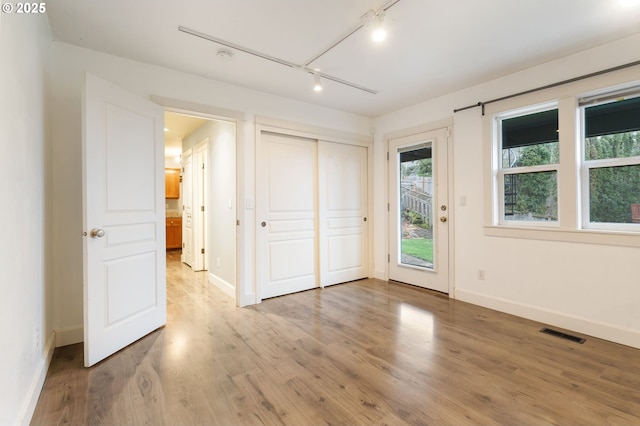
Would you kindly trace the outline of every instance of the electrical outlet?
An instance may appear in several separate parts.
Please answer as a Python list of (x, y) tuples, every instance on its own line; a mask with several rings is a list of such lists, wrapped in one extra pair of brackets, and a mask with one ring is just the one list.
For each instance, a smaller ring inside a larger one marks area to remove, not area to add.
[(483, 269), (478, 269), (477, 274), (478, 281), (479, 280), (485, 280), (485, 270)]

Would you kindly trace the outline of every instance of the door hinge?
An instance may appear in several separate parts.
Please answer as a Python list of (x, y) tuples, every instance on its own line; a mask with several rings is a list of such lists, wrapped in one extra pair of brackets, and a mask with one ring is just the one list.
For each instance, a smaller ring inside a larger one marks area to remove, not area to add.
[(385, 154), (387, 154), (387, 161), (389, 161), (390, 157), (389, 151)]
[(205, 165), (203, 162), (202, 167), (203, 171), (205, 169)]
[(201, 254), (204, 254), (205, 253), (205, 249), (203, 248), (201, 248)]
[(183, 241), (182, 246), (182, 248), (185, 248), (185, 244)]
[(387, 206), (387, 211), (390, 212), (390, 203), (388, 203)]
[(204, 212), (205, 211), (205, 207), (203, 206), (201, 206), (201, 211)]
[(390, 263), (390, 254), (388, 254), (388, 263)]

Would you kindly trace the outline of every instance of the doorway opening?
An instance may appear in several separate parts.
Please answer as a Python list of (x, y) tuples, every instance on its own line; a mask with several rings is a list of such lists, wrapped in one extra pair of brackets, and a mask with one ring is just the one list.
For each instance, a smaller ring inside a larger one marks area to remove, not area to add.
[[(174, 217), (181, 221), (181, 240), (176, 250), (181, 251), (180, 260), (196, 271), (206, 271), (210, 283), (214, 284), (235, 299), (236, 275), (236, 122), (184, 112), (166, 110), (165, 115), (165, 170), (178, 169), (180, 172), (180, 189), (178, 198), (167, 198), (165, 203), (167, 219)], [(167, 227), (167, 240), (171, 237)], [(171, 250), (168, 243), (167, 250)]]

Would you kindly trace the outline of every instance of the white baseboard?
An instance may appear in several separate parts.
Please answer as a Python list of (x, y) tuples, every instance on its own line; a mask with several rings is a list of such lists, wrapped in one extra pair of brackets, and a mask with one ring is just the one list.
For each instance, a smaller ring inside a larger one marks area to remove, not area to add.
[(23, 425), (29, 425), (33, 415), (42, 389), (45, 381), (46, 377), (53, 355), (55, 348), (54, 344), (55, 340), (55, 334), (53, 331), (48, 338), (43, 349), (42, 356), (36, 370), (19, 414), (18, 420), (18, 424)]
[(83, 342), (84, 340), (83, 325), (76, 325), (78, 326), (69, 327), (62, 329), (55, 330), (55, 347), (60, 347)]
[(236, 289), (234, 285), (223, 280), (217, 276), (212, 273), (208, 273), (208, 282), (214, 285), (230, 297), (235, 300), (236, 298)]
[(527, 305), (466, 290), (456, 289), (455, 298), (459, 300), (532, 320), (599, 338), (621, 344), (640, 349), (640, 331), (622, 328), (580, 317), (568, 315), (560, 312), (549, 310), (534, 306)]

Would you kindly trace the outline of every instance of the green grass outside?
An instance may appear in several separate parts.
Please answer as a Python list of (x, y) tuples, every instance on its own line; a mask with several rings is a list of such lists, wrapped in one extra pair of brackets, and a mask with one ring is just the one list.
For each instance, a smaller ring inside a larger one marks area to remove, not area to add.
[(413, 238), (409, 239), (402, 239), (402, 246), (401, 250), (402, 254), (404, 254), (420, 259), (433, 263), (433, 239), (417, 238)]

